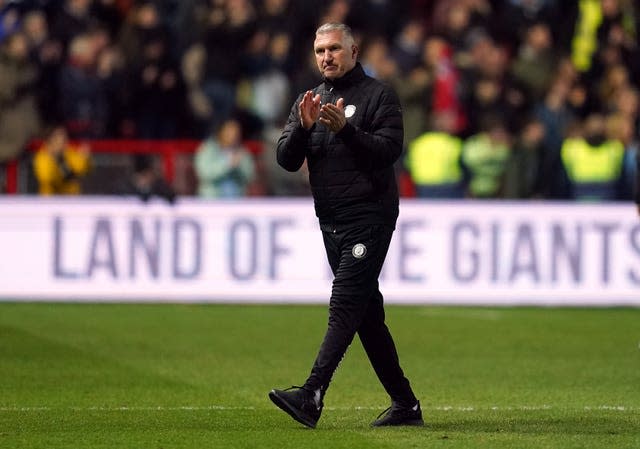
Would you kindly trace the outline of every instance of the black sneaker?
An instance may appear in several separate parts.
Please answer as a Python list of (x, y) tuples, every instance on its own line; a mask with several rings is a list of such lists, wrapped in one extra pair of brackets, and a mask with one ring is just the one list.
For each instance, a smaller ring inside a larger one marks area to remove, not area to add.
[(323, 404), (320, 398), (316, 399), (314, 392), (307, 390), (303, 388), (295, 386), (285, 390), (273, 390), (269, 393), (269, 397), (274, 404), (287, 413), (297, 421), (306, 426), (311, 428), (315, 428), (322, 412)]
[(376, 420), (370, 425), (374, 427), (389, 426), (423, 426), (424, 423), (419, 401), (412, 407), (408, 407), (392, 401), (392, 405), (380, 414)]

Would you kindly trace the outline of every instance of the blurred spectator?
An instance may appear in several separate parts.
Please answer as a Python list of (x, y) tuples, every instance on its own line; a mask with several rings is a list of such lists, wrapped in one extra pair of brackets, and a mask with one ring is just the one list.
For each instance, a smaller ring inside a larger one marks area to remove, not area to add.
[(464, 175), (461, 163), (462, 140), (453, 134), (455, 117), (443, 114), (433, 116), (433, 128), (409, 143), (405, 164), (415, 186), (417, 196), (423, 198), (464, 198)]
[(305, 62), (295, 74), (292, 79), (290, 92), (291, 92), (290, 100), (287, 104), (293, 104), (299, 92), (303, 92), (316, 85), (322, 80), (318, 70), (315, 58), (315, 53), (307, 51), (302, 59)]
[(258, 20), (261, 28), (265, 30), (271, 35), (287, 32), (289, 37), (294, 39), (300, 37), (299, 24), (295, 14), (298, 12), (293, 0), (263, 0), (258, 10)]
[(560, 78), (556, 78), (542, 101), (536, 103), (534, 110), (536, 116), (544, 127), (544, 136), (545, 146), (551, 151), (558, 153), (562, 144), (565, 130), (571, 122), (575, 120), (575, 116), (568, 107), (567, 100), (569, 93), (571, 82)]
[(248, 187), (255, 175), (255, 166), (252, 154), (242, 144), (242, 132), (239, 122), (234, 119), (228, 119), (222, 123), (217, 131), (199, 145), (196, 151), (194, 164), (198, 181), (198, 188), (199, 196), (206, 198), (236, 198), (245, 196)]
[(586, 119), (580, 136), (566, 138), (562, 146), (561, 153), (563, 163), (571, 184), (571, 192), (572, 198), (582, 201), (599, 201), (620, 199), (624, 197), (624, 172), (623, 168), (625, 148), (623, 144), (619, 139), (607, 139), (605, 117), (600, 113), (592, 113)]
[[(308, 48), (313, 39), (320, 9), (323, 7), (322, 2), (310, 2), (302, 0), (262, 0), (257, 9), (259, 26), (268, 32), (272, 38), (272, 53), (277, 53), (278, 66), (286, 75), (291, 83), (309, 56)], [(286, 53), (281, 52), (286, 47)], [(287, 100), (286, 105), (292, 104)]]
[(63, 0), (62, 8), (56, 9), (51, 20), (51, 24), (50, 28), (52, 38), (60, 42), (65, 53), (73, 39), (77, 36), (87, 33), (95, 22), (94, 18), (91, 14), (91, 8), (92, 0)]
[(96, 70), (97, 55), (95, 44), (90, 34), (82, 34), (73, 38), (69, 45), (68, 58), (61, 69), (58, 84), (59, 91), (63, 93), (60, 98), (60, 115), (69, 133), (72, 138), (95, 138), (104, 137), (109, 113), (104, 81), (97, 75)]
[(123, 55), (117, 46), (112, 43), (101, 50), (97, 56), (96, 71), (97, 76), (103, 86), (107, 103), (106, 107), (107, 113), (104, 126), (106, 137), (133, 137), (135, 130), (131, 120), (131, 112), (130, 107), (131, 95), (128, 76)]
[(165, 25), (158, 3), (150, 0), (135, 2), (127, 11), (125, 21), (117, 35), (117, 46), (124, 59), (124, 80), (121, 93), (117, 99), (121, 104), (122, 116), (117, 127), (124, 136), (148, 139), (159, 138), (174, 138), (178, 127), (177, 118), (182, 116), (182, 100), (183, 96), (180, 71), (170, 46), (173, 37), (169, 28)]
[(29, 44), (30, 59), (36, 67), (39, 75), (37, 85), (38, 105), (41, 117), (50, 121), (58, 115), (59, 90), (57, 83), (60, 68), (63, 61), (63, 48), (61, 42), (51, 37), (46, 16), (43, 10), (34, 9), (25, 14), (22, 19), (23, 29)]
[(630, 79), (628, 69), (622, 64), (616, 63), (609, 66), (605, 71), (596, 87), (596, 90), (592, 94), (596, 103), (605, 111), (611, 111), (615, 110), (615, 102), (618, 100), (620, 92), (627, 91), (630, 85)]
[(391, 49), (391, 55), (398, 67), (401, 73), (408, 73), (417, 68), (421, 63), (422, 44), (424, 37), (424, 30), (422, 24), (417, 20), (409, 20), (402, 28), (393, 41)]
[(237, 84), (246, 72), (247, 50), (257, 30), (256, 12), (249, 0), (217, 0), (202, 4), (183, 5), (183, 20), (185, 24), (191, 22), (198, 24), (197, 39), (192, 39), (182, 55), (181, 63), (182, 73), (186, 87), (187, 110), (193, 123), (192, 135), (197, 138), (204, 138), (212, 126), (217, 127), (234, 113), (238, 109), (237, 98)]
[(453, 62), (451, 49), (444, 39), (437, 37), (430, 37), (425, 41), (423, 49), (423, 60), (425, 65), (429, 70), (433, 78), (433, 90), (432, 103), (430, 109), (433, 114), (443, 114), (455, 117), (454, 130), (455, 133), (463, 132), (467, 124), (467, 119), (460, 96), (460, 74)]
[(308, 168), (305, 161), (301, 169), (295, 172), (289, 172), (281, 168), (278, 164), (275, 150), (277, 142), (282, 132), (283, 126), (273, 126), (266, 129), (263, 138), (265, 147), (260, 156), (262, 165), (265, 171), (265, 182), (266, 194), (272, 196), (295, 197), (311, 195), (308, 175)]
[(577, 10), (576, 2), (568, 2), (564, 0), (507, 0), (502, 2), (501, 7), (496, 10), (495, 21), (500, 28), (500, 32), (505, 41), (516, 43), (515, 47), (520, 46), (526, 37), (524, 31), (538, 24), (545, 24), (553, 34), (552, 39), (560, 45), (566, 45), (567, 35), (567, 28), (572, 29), (572, 26), (567, 26), (575, 17)]
[[(350, 2), (346, 0), (330, 0), (325, 6), (317, 23), (316, 26), (324, 23), (328, 23), (332, 22), (337, 23), (346, 23), (352, 7)], [(356, 31), (361, 31), (360, 29), (356, 28)]]
[(253, 35), (245, 56), (244, 62), (248, 76), (244, 83), (246, 108), (260, 120), (260, 127), (271, 126), (288, 112), (288, 101), (290, 94), (290, 82), (286, 74), (290, 45), (289, 36), (285, 33), (279, 33), (271, 35), (265, 30), (260, 30)]
[(443, 37), (452, 50), (456, 63), (462, 66), (466, 65), (468, 46), (475, 36), (488, 31), (478, 24), (473, 22), (472, 11), (465, 1), (455, 0), (453, 8), (450, 1), (441, 1), (437, 4), (434, 16), (433, 30), (435, 34)]
[(8, 36), (19, 30), (20, 13), (19, 8), (15, 5), (7, 2), (6, 6), (4, 1), (0, 1), (0, 41), (4, 39)]
[(487, 35), (481, 34), (474, 37), (474, 43), (470, 50), (470, 64), (463, 72), (464, 81), (460, 84), (464, 87), (463, 96), (465, 115), (467, 119), (466, 135), (479, 133), (482, 122), (488, 119), (497, 118), (511, 131), (522, 125), (519, 121), (523, 114), (530, 105), (526, 94), (509, 73), (508, 56), (506, 49), (495, 42)]
[(173, 21), (176, 38), (177, 49), (182, 53), (192, 46), (202, 41), (211, 20), (220, 20), (213, 16), (219, 16), (227, 0), (182, 0), (177, 2), (175, 17)]
[(0, 177), (1, 179), (5, 163), (17, 157), (25, 148), (26, 143), (39, 132), (40, 123), (36, 100), (36, 92), (37, 74), (36, 67), (29, 61), (27, 39), (22, 32), (16, 32), (5, 38), (0, 45)]
[(568, 106), (568, 97), (572, 81), (559, 74), (546, 94), (543, 101), (536, 104), (534, 108), (534, 115), (544, 128), (542, 144), (546, 154), (543, 159), (542, 176), (544, 180), (542, 197), (552, 199), (566, 199), (569, 195), (569, 186), (561, 159), (560, 150), (565, 137), (566, 130), (578, 119)]
[(617, 199), (624, 200), (628, 200), (633, 198), (636, 191), (636, 179), (639, 175), (636, 165), (636, 160), (640, 147), (640, 140), (635, 128), (633, 118), (621, 112), (607, 116), (606, 121), (606, 134), (608, 140), (619, 141), (624, 146), (624, 155), (622, 171), (622, 180), (619, 189), (619, 194)]
[(481, 127), (481, 131), (465, 140), (462, 149), (462, 161), (469, 173), (468, 195), (473, 198), (500, 198), (503, 192), (503, 181), (511, 153), (511, 137), (500, 118), (493, 117), (485, 120)]
[(125, 61), (127, 65), (133, 65), (139, 62), (143, 56), (145, 51), (145, 47), (149, 41), (160, 39), (170, 40), (171, 36), (168, 28), (164, 26), (158, 9), (155, 2), (149, 0), (145, 0), (136, 3), (128, 13), (125, 22), (119, 32), (117, 39), (117, 43), (124, 55)]
[(609, 57), (596, 55), (595, 60), (595, 65), (604, 62), (615, 62), (614, 58), (625, 64), (628, 64), (637, 53), (635, 48), (637, 44), (635, 34), (639, 32), (635, 27), (634, 20), (639, 20), (634, 16), (639, 15), (637, 1), (634, 9), (633, 1), (628, 0), (601, 0), (602, 16), (602, 21), (597, 31), (598, 45), (597, 53), (613, 53)]
[(134, 195), (146, 202), (155, 197), (160, 198), (172, 204), (176, 201), (176, 193), (174, 190), (159, 173), (154, 163), (154, 159), (146, 155), (138, 155), (134, 160), (134, 169), (132, 174), (127, 178), (117, 180), (114, 193), (121, 195)]
[(535, 119), (531, 119), (525, 125), (519, 134), (513, 146), (505, 172), (503, 198), (522, 200), (543, 198), (545, 190), (544, 183), (548, 181), (545, 176), (544, 168), (546, 167), (545, 159), (549, 157), (549, 152), (545, 145), (545, 130), (543, 124)]
[(394, 77), (398, 73), (398, 68), (395, 60), (391, 57), (388, 44), (382, 37), (376, 37), (364, 41), (361, 50), (361, 63), (366, 74), (379, 80), (386, 81)]
[(406, 75), (399, 73), (390, 80), (394, 87), (399, 97), (403, 109), (404, 131), (404, 138), (405, 146), (427, 130), (427, 118), (430, 108), (432, 97), (433, 77), (429, 70), (425, 67), (421, 65), (412, 70)]
[(620, 113), (629, 118), (634, 126), (636, 132), (640, 132), (640, 128), (638, 128), (640, 116), (640, 92), (639, 87), (635, 87), (628, 85), (617, 92), (611, 113)]
[(36, 153), (33, 160), (33, 166), (35, 177), (38, 183), (38, 190), (41, 195), (48, 195), (81, 194), (81, 180), (88, 172), (91, 166), (90, 151), (87, 145), (76, 145), (70, 144), (65, 126), (59, 125), (51, 125), (45, 130), (43, 143)]
[(554, 50), (551, 31), (547, 25), (542, 23), (537, 23), (530, 26), (525, 33), (525, 39), (523, 43), (518, 49), (518, 53), (511, 66), (511, 72), (517, 82), (523, 86), (529, 98), (538, 101), (549, 88), (557, 66), (557, 56)]
[(454, 46), (464, 40), (464, 35), (470, 30), (476, 28), (480, 28), (488, 32), (488, 26), (492, 23), (491, 18), (494, 13), (490, 0), (437, 0), (434, 7), (430, 25), (435, 33), (445, 36), (449, 43)]
[(183, 54), (181, 62), (181, 75), (185, 85), (185, 94), (186, 110), (191, 126), (191, 137), (201, 138), (207, 134), (207, 130), (210, 129), (214, 113), (212, 104), (204, 91), (203, 85), (204, 67), (206, 59), (206, 50), (203, 44), (194, 44)]
[(601, 0), (585, 0), (578, 3), (578, 11), (574, 35), (572, 41), (572, 61), (579, 72), (586, 72), (590, 69), (592, 62), (592, 57), (596, 50), (598, 45), (597, 32), (598, 28), (602, 22), (602, 15)]
[(249, 0), (227, 0), (223, 2), (215, 2), (210, 11), (209, 18), (203, 40), (205, 51), (204, 72), (202, 78), (202, 90), (210, 103), (212, 112), (212, 122), (217, 126), (230, 117), (235, 107), (237, 81), (241, 78), (242, 70), (242, 61), (248, 45), (257, 29), (255, 11)]
[(578, 119), (583, 120), (595, 109), (599, 109), (599, 108), (590, 92), (586, 83), (584, 77), (580, 77), (571, 84), (567, 99), (567, 105), (574, 116)]
[(145, 139), (171, 139), (176, 137), (178, 133), (178, 125), (184, 109), (184, 90), (179, 68), (169, 53), (167, 37), (161, 34), (154, 33), (146, 36), (141, 48), (141, 53), (130, 69), (131, 81), (131, 99), (129, 108), (135, 127), (135, 137)]
[(31, 52), (36, 54), (34, 59), (39, 59), (40, 55), (37, 55), (37, 53), (50, 37), (49, 34), (49, 28), (45, 13), (41, 10), (35, 9), (25, 14), (22, 18), (22, 29), (28, 41), (28, 45)]

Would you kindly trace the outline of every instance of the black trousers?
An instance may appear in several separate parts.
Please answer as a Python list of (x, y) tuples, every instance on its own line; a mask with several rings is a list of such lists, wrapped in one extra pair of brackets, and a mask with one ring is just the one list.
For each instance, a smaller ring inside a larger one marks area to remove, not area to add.
[(323, 239), (330, 266), (334, 275), (329, 310), (328, 328), (310, 375), (303, 387), (315, 391), (320, 389), (323, 396), (326, 391), (334, 373), (357, 332), (377, 376), (392, 400), (412, 406), (417, 400), (400, 366), (397, 351), (392, 337), (385, 323), (385, 314), (383, 304), (383, 297), (379, 289), (378, 280), (391, 240), (393, 228), (381, 225), (340, 229), (323, 227)]

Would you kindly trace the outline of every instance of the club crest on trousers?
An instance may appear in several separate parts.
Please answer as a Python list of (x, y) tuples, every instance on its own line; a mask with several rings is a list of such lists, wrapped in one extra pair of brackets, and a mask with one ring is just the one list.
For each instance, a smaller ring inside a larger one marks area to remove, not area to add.
[(364, 258), (367, 252), (367, 249), (365, 245), (361, 243), (357, 243), (352, 249), (352, 254), (355, 258), (359, 259)]

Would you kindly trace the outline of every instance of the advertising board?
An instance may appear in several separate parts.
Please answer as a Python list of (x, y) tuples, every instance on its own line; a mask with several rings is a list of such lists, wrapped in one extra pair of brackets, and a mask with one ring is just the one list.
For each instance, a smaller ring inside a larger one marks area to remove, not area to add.
[[(68, 198), (0, 197), (0, 243), (4, 257), (0, 258), (0, 299), (49, 301), (252, 302), (323, 303), (329, 299), (332, 277), (325, 258), (320, 230), (313, 212), (312, 199), (248, 199), (240, 201), (209, 201), (182, 199), (172, 206), (162, 202), (142, 203), (132, 198), (84, 197)], [(640, 221), (632, 204), (605, 204), (489, 202), (438, 202), (402, 200), (400, 216), (380, 282), (387, 303), (424, 304), (640, 305)]]

